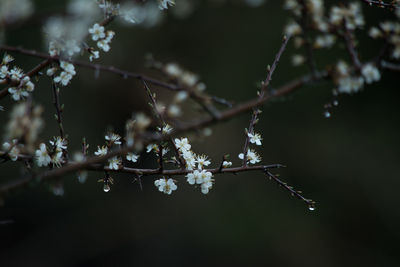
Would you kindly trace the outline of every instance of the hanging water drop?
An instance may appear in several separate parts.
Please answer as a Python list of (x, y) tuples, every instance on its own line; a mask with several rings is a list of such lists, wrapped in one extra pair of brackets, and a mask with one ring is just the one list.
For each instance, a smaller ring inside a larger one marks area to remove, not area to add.
[(108, 192), (109, 192), (111, 188), (110, 187), (108, 184), (104, 184), (103, 191), (107, 193)]
[(326, 118), (330, 118), (331, 117), (331, 113), (329, 111), (325, 111), (324, 114), (325, 119)]
[(333, 103), (334, 106), (338, 106), (339, 102), (336, 100), (334, 100)]
[(315, 210), (315, 206), (313, 205), (309, 205), (308, 208), (310, 211), (314, 211)]

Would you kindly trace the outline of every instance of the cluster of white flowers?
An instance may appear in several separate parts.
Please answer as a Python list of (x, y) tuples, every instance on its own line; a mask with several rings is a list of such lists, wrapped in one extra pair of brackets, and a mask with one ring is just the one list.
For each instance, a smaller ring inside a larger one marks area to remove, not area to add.
[(324, 34), (326, 35), (321, 35), (317, 36), (314, 42), (314, 48), (328, 48), (332, 47), (335, 43), (336, 39), (336, 36), (331, 34)]
[(348, 4), (348, 6), (343, 6), (341, 7), (335, 6), (331, 8), (330, 17), (330, 22), (335, 25), (341, 25), (344, 21), (346, 29), (352, 30), (363, 27), (365, 23), (361, 8), (361, 6), (359, 2), (353, 2)]
[[(253, 164), (255, 164), (261, 161), (261, 156), (256, 153), (253, 149), (248, 149), (247, 156), (247, 162)], [(244, 153), (240, 153), (238, 156), (239, 159), (243, 160), (244, 158)]]
[(250, 143), (255, 144), (259, 146), (262, 145), (261, 141), (262, 139), (260, 134), (258, 133), (250, 133), (246, 134), (248, 135)]
[(380, 23), (379, 27), (372, 27), (369, 32), (370, 36), (375, 39), (380, 38), (384, 38), (387, 42), (393, 46), (393, 49), (391, 55), (394, 59), (400, 59), (400, 23), (398, 22), (385, 21), (385, 22)]
[(48, 153), (46, 145), (43, 143), (41, 143), (40, 146), (40, 148), (35, 152), (37, 165), (40, 167), (43, 166), (47, 166), (50, 164), (51, 160), (51, 158)]
[[(159, 145), (155, 144), (148, 144), (146, 148), (146, 152), (149, 153), (153, 151), (154, 153), (158, 155), (160, 147)], [(162, 152), (162, 156), (164, 156), (170, 151), (168, 147), (161, 146)]]
[(369, 63), (364, 65), (361, 71), (362, 76), (363, 76), (366, 83), (368, 84), (379, 81), (381, 77), (380, 73), (378, 69), (374, 64)]
[[(255, 164), (261, 161), (261, 156), (256, 153), (253, 149), (248, 148), (247, 154), (246, 157), (246, 162), (248, 163)], [(260, 134), (258, 133), (253, 132), (253, 133), (248, 132), (246, 128), (247, 137), (250, 143), (255, 145), (260, 146), (262, 145), (261, 141), (262, 139)], [(244, 153), (240, 153), (238, 156), (239, 159), (244, 160), (244, 156), (245, 157)]]
[[(106, 145), (101, 146), (103, 147), (98, 146), (98, 150), (93, 153), (97, 156), (103, 156), (107, 154), (109, 150), (110, 149), (114, 146), (118, 146), (122, 145), (121, 136), (115, 133), (110, 132), (106, 136), (105, 134)], [(108, 160), (108, 167), (111, 169), (117, 170), (121, 168), (122, 160), (119, 156), (116, 156), (109, 159)]]
[(187, 177), (187, 182), (192, 185), (200, 185), (201, 187), (201, 191), (203, 194), (207, 194), (212, 187), (214, 179), (212, 179), (213, 176), (211, 172), (204, 170), (195, 170), (191, 173), (188, 173), (186, 177)]
[[(91, 35), (93, 41), (97, 41), (97, 46), (105, 52), (108, 52), (110, 49), (110, 44), (115, 34), (115, 32), (108, 30), (110, 31), (105, 32), (104, 26), (102, 26), (97, 23), (96, 23), (88, 30)], [(89, 50), (90, 54), (89, 58), (91, 62), (94, 58), (95, 59), (99, 58), (99, 51), (94, 50), (90, 49), (92, 50)]]
[(44, 125), (44, 122), (40, 115), (43, 113), (43, 108), (40, 106), (36, 106), (32, 107), (26, 102), (25, 102), (14, 105), (14, 106), (10, 114), (10, 118), (7, 124), (6, 129), (5, 139), (8, 140), (14, 140), (12, 139), (23, 140), (19, 143), (24, 144), (25, 150), (30, 153), (34, 151), (36, 146), (36, 142), (39, 134)]
[(86, 32), (83, 31), (84, 27), (86, 27), (89, 16), (83, 19), (79, 17), (75, 19), (68, 17), (55, 16), (57, 17), (50, 17), (46, 22), (44, 26), (43, 30), (47, 38), (49, 46), (49, 54), (52, 56), (60, 56), (62, 53), (64, 56), (71, 57), (77, 55), (81, 52), (81, 48), (78, 44), (82, 42), (85, 37)]
[(155, 186), (159, 188), (158, 189), (159, 191), (169, 195), (173, 192), (171, 191), (173, 191), (177, 189), (177, 185), (175, 183), (173, 179), (169, 178), (168, 180), (165, 178), (160, 178), (154, 182)]
[[(196, 184), (201, 185), (201, 190), (203, 194), (207, 194), (212, 187), (213, 181), (212, 177), (212, 173), (202, 168), (209, 166), (211, 162), (206, 155), (197, 155), (191, 150), (191, 146), (187, 138), (179, 138), (181, 139), (176, 138), (174, 141), (176, 147), (179, 152), (181, 157), (184, 159), (186, 166), (185, 166), (187, 170), (195, 170), (187, 174), (187, 180), (189, 184)], [(229, 163), (227, 161), (226, 166), (229, 166)]]
[(22, 146), (18, 144), (18, 140), (17, 139), (13, 139), (12, 142), (4, 142), (2, 146), (5, 151), (8, 152), (8, 155), (12, 161), (16, 161), (17, 160), (21, 150), (20, 147)]
[(58, 136), (49, 141), (51, 145), (51, 149), (49, 151), (44, 143), (40, 143), (39, 149), (37, 149), (35, 153), (36, 157), (36, 162), (39, 167), (46, 166), (48, 166), (51, 162), (53, 166), (60, 167), (65, 162), (64, 160), (63, 151), (67, 149), (67, 141), (64, 139)]
[(174, 63), (167, 63), (162, 68), (165, 74), (169, 76), (172, 79), (176, 80), (181, 84), (186, 87), (196, 90), (200, 92), (204, 91), (206, 89), (206, 85), (203, 83), (199, 81), (199, 76), (190, 71), (184, 69), (179, 66), (178, 64)]
[(0, 65), (0, 82), (8, 81), (16, 85), (12, 87), (8, 88), (8, 93), (9, 92), (13, 100), (18, 101), (29, 95), (29, 93), (33, 91), (36, 86), (31, 82), (30, 77), (24, 74), (23, 70), (15, 66), (12, 69), (8, 64), (14, 60), (14, 58), (8, 54), (4, 54), (2, 61)]
[[(314, 40), (306, 41), (311, 44), (312, 44), (314, 49), (331, 48), (335, 44), (336, 40), (335, 35), (329, 33), (329, 23), (327, 18), (324, 14), (325, 9), (323, 0), (307, 0), (303, 1), (295, 0), (285, 0), (284, 8), (290, 11), (294, 15), (295, 19), (290, 21), (284, 28), (284, 33), (293, 37), (295, 48), (301, 48), (306, 42), (303, 35), (303, 25), (298, 24), (302, 21), (302, 16), (306, 14), (311, 20), (312, 25), (309, 26), (313, 29), (318, 30), (320, 34), (316, 36)], [(292, 57), (292, 64), (295, 66), (301, 66), (307, 60), (302, 54), (294, 54)]]
[[(60, 66), (62, 70), (59, 76), (54, 77), (54, 82), (59, 83), (60, 83), (64, 86), (68, 85), (71, 80), (76, 73), (74, 65), (68, 62), (64, 61), (60, 61)], [(56, 68), (51, 68), (47, 70), (47, 75), (50, 76), (54, 75)]]
[[(167, 63), (161, 67), (161, 70), (171, 79), (175, 81), (182, 86), (199, 93), (205, 92), (206, 86), (203, 82), (200, 82), (198, 75), (197, 75), (190, 71), (184, 69), (175, 63)], [(187, 91), (183, 90), (175, 94), (175, 96), (171, 102), (167, 105), (166, 109), (167, 115), (173, 118), (181, 116), (183, 112), (180, 106), (187, 99), (189, 95)], [(158, 61), (155, 67), (163, 64)]]
[(361, 71), (361, 75), (353, 75), (351, 69), (346, 62), (340, 60), (336, 66), (336, 72), (337, 76), (335, 80), (338, 86), (338, 93), (345, 93), (349, 94), (358, 92), (363, 88), (364, 82), (368, 84), (379, 81), (381, 77), (380, 73), (378, 69), (374, 64), (370, 63), (363, 65)]
[(137, 161), (139, 157), (140, 156), (134, 153), (131, 152), (127, 154), (126, 157), (127, 160), (136, 163), (134, 162), (138, 162)]
[[(286, 0), (284, 4), (284, 8), (292, 12), (296, 18), (302, 17), (303, 9), (306, 8), (307, 14), (311, 19), (313, 23), (313, 26), (321, 31), (326, 32), (328, 29), (328, 24), (325, 18), (324, 13), (324, 2), (321, 0), (305, 0), (300, 2), (299, 0)], [(301, 33), (301, 30), (297, 29), (291, 34), (297, 34)], [(295, 25), (293, 29), (298, 28)], [(303, 6), (304, 3), (304, 7)]]

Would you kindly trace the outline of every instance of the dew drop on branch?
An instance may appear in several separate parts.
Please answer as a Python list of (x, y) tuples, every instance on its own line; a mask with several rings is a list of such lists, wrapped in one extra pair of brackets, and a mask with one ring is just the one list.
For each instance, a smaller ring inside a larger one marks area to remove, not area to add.
[(107, 193), (108, 192), (109, 192), (111, 188), (110, 187), (108, 184), (104, 184), (103, 189), (103, 191)]

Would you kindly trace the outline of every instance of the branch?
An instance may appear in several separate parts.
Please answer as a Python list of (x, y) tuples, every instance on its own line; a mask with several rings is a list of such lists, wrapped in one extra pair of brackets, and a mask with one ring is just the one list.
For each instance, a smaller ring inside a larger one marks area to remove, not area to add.
[(390, 3), (379, 0), (362, 0), (362, 2), (363, 2), (369, 5), (369, 6), (373, 6), (374, 5), (381, 8), (387, 8), (385, 9), (396, 10), (394, 9), (399, 8), (399, 5), (394, 1), (393, 1)]
[(310, 210), (314, 210), (315, 208), (315, 201), (308, 199), (303, 196), (301, 191), (299, 191), (295, 190), (292, 186), (290, 186), (286, 183), (280, 180), (277, 176), (272, 174), (268, 169), (265, 169), (264, 171), (265, 175), (271, 179), (273, 179), (278, 185), (283, 187), (284, 188), (288, 191), (289, 191), (291, 195), (296, 197), (301, 200), (305, 202)]

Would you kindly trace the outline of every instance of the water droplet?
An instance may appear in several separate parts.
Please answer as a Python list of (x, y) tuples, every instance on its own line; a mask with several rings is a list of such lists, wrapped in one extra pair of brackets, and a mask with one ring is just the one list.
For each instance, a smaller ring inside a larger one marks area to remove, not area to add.
[(334, 100), (333, 103), (334, 106), (338, 106), (339, 102), (336, 100)]
[(108, 184), (104, 184), (103, 191), (107, 193), (108, 192), (109, 192), (111, 188), (110, 187)]
[(325, 119), (326, 118), (330, 118), (331, 117), (331, 113), (329, 111), (325, 111), (324, 114)]
[(315, 210), (315, 206), (313, 205), (309, 205), (308, 208), (310, 211), (314, 211)]

